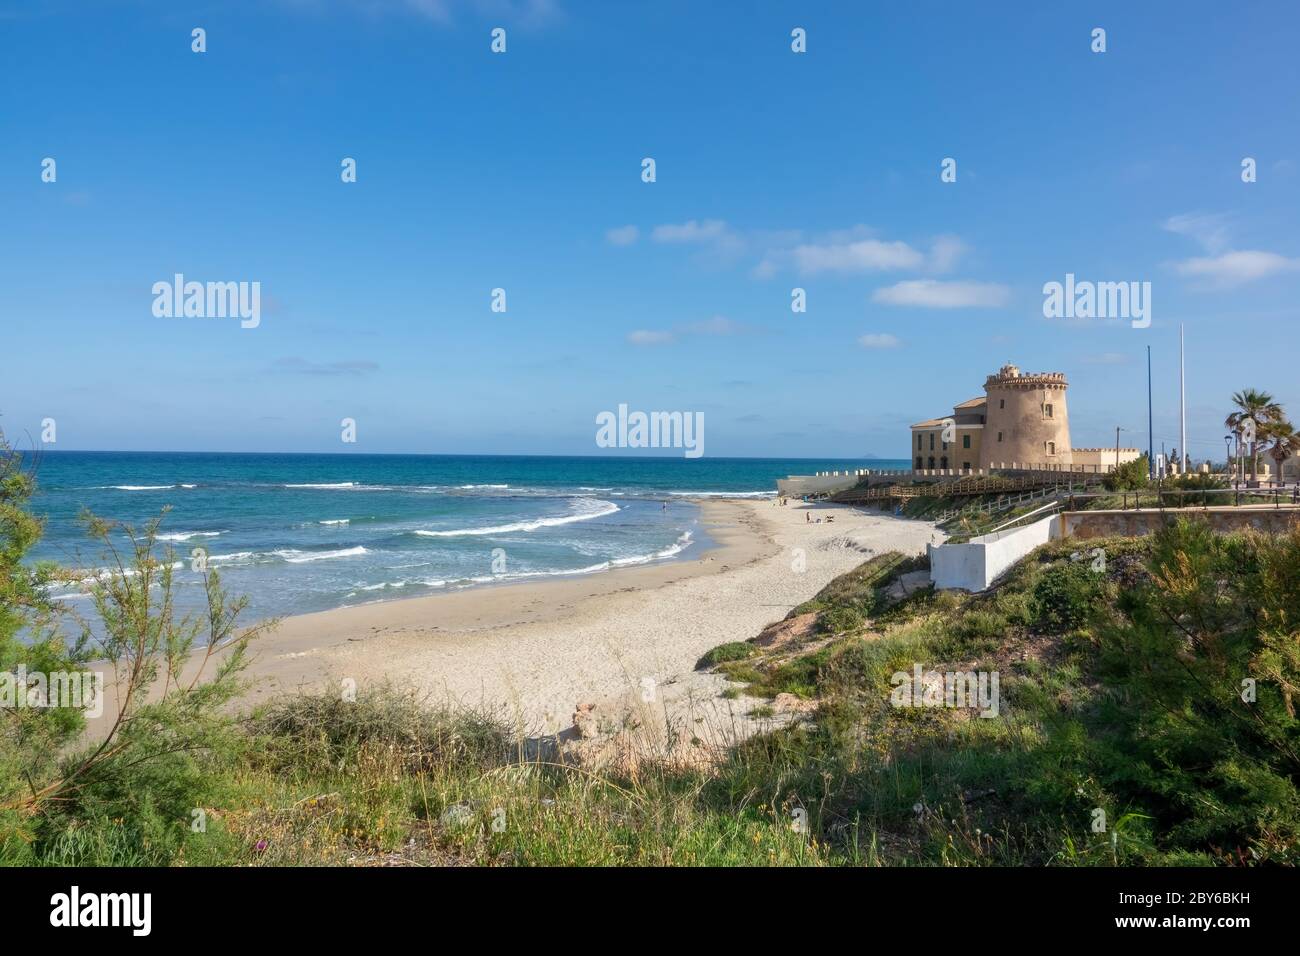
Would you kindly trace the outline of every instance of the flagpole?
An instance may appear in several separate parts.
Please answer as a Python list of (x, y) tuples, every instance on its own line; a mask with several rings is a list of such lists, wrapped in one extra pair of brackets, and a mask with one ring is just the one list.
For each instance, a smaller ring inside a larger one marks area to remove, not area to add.
[(1151, 360), (1151, 348), (1148, 344), (1147, 348), (1148, 354), (1148, 451), (1149, 477), (1154, 478), (1153, 432), (1152, 395)]
[(1181, 455), (1179, 473), (1184, 473), (1184, 463), (1190, 463), (1187, 447), (1186, 418), (1185, 369), (1184, 324), (1180, 322), (1180, 451)]

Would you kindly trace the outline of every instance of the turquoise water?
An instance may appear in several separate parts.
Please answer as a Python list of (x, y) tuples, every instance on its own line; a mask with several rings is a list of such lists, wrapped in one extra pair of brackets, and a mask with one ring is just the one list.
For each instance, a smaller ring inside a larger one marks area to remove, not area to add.
[[(199, 576), (190, 572), (191, 553), (199, 547), (233, 593), (249, 596), (250, 618), (306, 612), (495, 583), (604, 572), (610, 569), (691, 557), (709, 544), (690, 496), (771, 496), (778, 476), (824, 470), (906, 467), (907, 462), (855, 460), (660, 458), (46, 452), (40, 457), (34, 510), (47, 518), (46, 534), (33, 556), (94, 571), (109, 564), (77, 518), (82, 509), (139, 527), (168, 507), (161, 529), (161, 544), (174, 549), (181, 606), (200, 600)], [(59, 599), (87, 608), (84, 589), (69, 587), (56, 592)]]

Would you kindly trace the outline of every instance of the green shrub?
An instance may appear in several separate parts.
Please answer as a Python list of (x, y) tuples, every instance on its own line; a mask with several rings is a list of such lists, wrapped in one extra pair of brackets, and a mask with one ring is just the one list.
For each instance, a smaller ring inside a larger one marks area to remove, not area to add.
[(1300, 526), (1285, 534), (1215, 535), (1204, 522), (1181, 520), (1153, 535), (1147, 577), (1119, 596), (1119, 617), (1099, 634), (1097, 670), (1106, 692), (1090, 717), (1098, 728), (1096, 767), (1105, 774), (1118, 800), (1144, 807), (1161, 848), (1179, 851), (1213, 851), (1222, 862), (1297, 862), (1300, 839), (1300, 725), (1293, 696), (1300, 683), (1300, 648), (1295, 625), (1300, 619)]
[(780, 693), (788, 693), (805, 698), (811, 698), (817, 696), (820, 675), (830, 656), (830, 649), (824, 648), (811, 654), (795, 658), (778, 666), (765, 676), (762, 681), (753, 686), (752, 690), (768, 697), (774, 697)]
[(428, 771), (453, 765), (464, 767), (488, 767), (498, 765), (509, 753), (511, 737), (506, 727), (491, 716), (466, 709), (450, 710), (425, 707), (414, 694), (381, 685), (348, 702), (340, 694), (300, 695), (277, 702), (259, 711), (251, 721), (251, 732), (262, 742), (258, 752), (271, 768), (326, 772), (355, 762), (368, 749), (381, 749), (390, 752), (408, 772)]
[(1216, 490), (1226, 489), (1229, 485), (1225, 478), (1211, 474), (1192, 473), (1163, 481), (1161, 485), (1161, 504), (1166, 507), (1223, 505), (1232, 503), (1232, 495), (1206, 493)]
[(737, 683), (752, 684), (764, 681), (764, 674), (748, 662), (740, 661), (730, 661), (717, 664), (717, 671), (724, 675), (726, 679)]
[(695, 669), (700, 670), (709, 668), (725, 662), (744, 660), (754, 655), (758, 651), (755, 646), (747, 642), (729, 642), (718, 646), (705, 653), (696, 663)]
[[(26, 557), (42, 536), (42, 523), (29, 510), (29, 500), (35, 489), (35, 473), (10, 446), (0, 430), (0, 673), (16, 675), (22, 669), (30, 675), (62, 672), (89, 676), (87, 665), (90, 656), (83, 642), (69, 644), (59, 632), (60, 604), (49, 600), (45, 589), (54, 579), (53, 568), (31, 564)], [(33, 793), (39, 793), (58, 773), (58, 757), (85, 727), (82, 710), (67, 706), (14, 708), (12, 699), (0, 715), (0, 827), (8, 816), (15, 820), (29, 816)], [(17, 823), (7, 832), (0, 828), (0, 843), (16, 847), (23, 841), (6, 839), (16, 831)], [(19, 685), (15, 675), (10, 686), (13, 695), (28, 694), (28, 687)], [(30, 820), (22, 832), (30, 837)]]
[(824, 633), (837, 634), (856, 631), (862, 627), (864, 623), (863, 615), (857, 608), (850, 606), (837, 606), (819, 613), (817, 621), (817, 628)]
[(926, 556), (908, 558), (899, 552), (891, 551), (874, 556), (852, 570), (833, 579), (812, 599), (794, 608), (789, 616), (838, 607), (852, 607), (865, 617), (872, 614), (880, 608), (880, 589), (899, 574), (929, 566)]
[(1033, 588), (1030, 605), (1033, 622), (1039, 630), (1049, 633), (1060, 633), (1077, 629), (1086, 624), (1103, 586), (1102, 575), (1093, 571), (1087, 561), (1061, 563), (1051, 566), (1040, 576)]
[(980, 609), (969, 609), (958, 619), (957, 632), (960, 637), (971, 642), (982, 643), (1002, 638), (1008, 629), (1009, 623), (1007, 619), (995, 611)]
[(1004, 618), (1009, 626), (1028, 626), (1032, 619), (1032, 613), (1030, 607), (1030, 596), (1023, 590), (1013, 591), (1005, 588), (1000, 590), (994, 600), (994, 606), (998, 614)]
[(1103, 479), (1103, 485), (1109, 491), (1132, 491), (1145, 489), (1149, 483), (1149, 458), (1143, 453), (1138, 459), (1120, 465)]
[[(96, 563), (113, 571), (88, 579), (86, 571), (28, 567), (22, 558), (40, 536), (41, 527), (26, 508), (35, 479), (0, 435), (0, 672), (85, 672), (93, 659), (114, 683), (112, 709), (103, 715), (104, 738), (82, 739), (84, 701), (56, 701), (53, 706), (20, 709), (0, 723), (0, 862), (61, 862), (165, 865), (175, 859), (191, 836), (192, 809), (204, 806), (214, 787), (213, 763), (239, 746), (240, 735), (225, 707), (240, 693), (249, 642), (274, 622), (241, 629), (236, 623), (247, 602), (228, 596), (215, 569), (201, 574), (207, 605), (202, 613), (179, 616), (173, 599), (175, 554), (157, 547), (161, 516), (148, 522), (141, 531), (84, 514), (88, 534), (103, 550)], [(56, 580), (86, 581), (95, 624), (77, 619), (78, 640), (67, 642), (62, 635), (63, 618), (44, 597), (44, 586)], [(193, 677), (180, 678), (192, 655), (199, 664)]]

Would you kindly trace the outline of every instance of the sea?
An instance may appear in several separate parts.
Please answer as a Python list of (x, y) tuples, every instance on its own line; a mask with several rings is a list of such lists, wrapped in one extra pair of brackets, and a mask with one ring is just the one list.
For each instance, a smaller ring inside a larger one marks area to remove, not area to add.
[(161, 516), (156, 555), (176, 566), (176, 602), (181, 609), (195, 609), (203, 599), (202, 577), (191, 570), (207, 562), (232, 594), (248, 597), (247, 621), (511, 582), (600, 574), (618, 568), (693, 558), (712, 544), (692, 498), (772, 498), (778, 477), (829, 470), (906, 467), (908, 462), (879, 459), (808, 459), (209, 453), (75, 452), (43, 451), (33, 459), (38, 487), (31, 509), (45, 519), (45, 534), (30, 557), (87, 571), (81, 583), (58, 587), (51, 595), (82, 610), (89, 610), (89, 583), (113, 563), (103, 546), (87, 538), (84, 513), (122, 523), (112, 539), (120, 549), (128, 544), (127, 532)]

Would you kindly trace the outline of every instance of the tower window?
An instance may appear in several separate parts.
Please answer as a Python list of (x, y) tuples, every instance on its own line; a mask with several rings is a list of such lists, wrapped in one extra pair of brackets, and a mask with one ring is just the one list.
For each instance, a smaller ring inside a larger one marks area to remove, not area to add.
[(1004, 409), (1005, 407), (1005, 399), (1000, 399), (999, 409)]
[(1055, 442), (1049, 441), (1045, 443), (1046, 445), (1046, 451), (1049, 456), (1054, 456), (1056, 453), (1056, 449)]
[(997, 436), (997, 440), (1000, 444), (1003, 440), (1003, 433), (998, 431)]
[(1052, 404), (1048, 403), (1043, 406), (1044, 412), (1045, 417), (1049, 418), (1053, 417), (1053, 408)]
[(962, 447), (965, 449), (971, 448), (971, 435), (963, 435), (963, 443)]
[(929, 436), (929, 449), (934, 450), (935, 441), (934, 440), (935, 437), (932, 431)]

